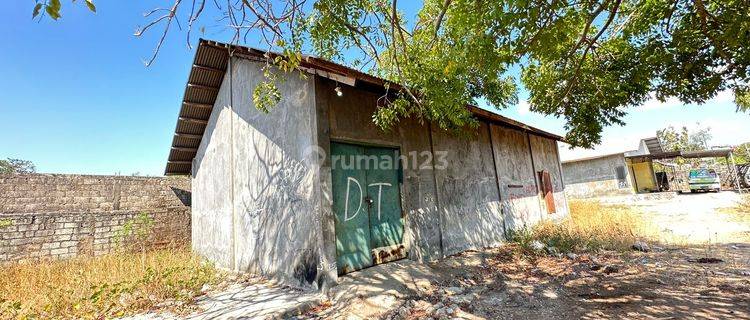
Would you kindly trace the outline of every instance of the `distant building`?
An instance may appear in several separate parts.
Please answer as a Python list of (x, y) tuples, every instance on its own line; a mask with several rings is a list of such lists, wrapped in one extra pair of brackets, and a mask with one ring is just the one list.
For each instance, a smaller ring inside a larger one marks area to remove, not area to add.
[(578, 159), (562, 162), (563, 175), (566, 187), (566, 194), (570, 197), (584, 198), (601, 195), (630, 194), (635, 192), (631, 181), (632, 177), (623, 153), (616, 153), (599, 156)]
[[(725, 158), (728, 165), (731, 159), (731, 149), (723, 148), (698, 151), (664, 151), (657, 137), (641, 139), (637, 150), (591, 157), (562, 161), (562, 168), (566, 193), (569, 197), (584, 198), (620, 194), (628, 194), (667, 191), (687, 191), (686, 171), (678, 169), (669, 159), (681, 158), (688, 159), (713, 158)], [(726, 182), (728, 187), (739, 182), (739, 178), (735, 180), (737, 173), (728, 166), (729, 170), (722, 175), (727, 176)], [(659, 173), (654, 168), (654, 161), (661, 164)]]
[(629, 194), (659, 191), (656, 174), (654, 170), (651, 155), (660, 154), (665, 154), (661, 147), (658, 138), (654, 137), (640, 140), (639, 148), (635, 150), (584, 158), (562, 161), (563, 175), (566, 187), (566, 194), (571, 197), (584, 198), (606, 195)]

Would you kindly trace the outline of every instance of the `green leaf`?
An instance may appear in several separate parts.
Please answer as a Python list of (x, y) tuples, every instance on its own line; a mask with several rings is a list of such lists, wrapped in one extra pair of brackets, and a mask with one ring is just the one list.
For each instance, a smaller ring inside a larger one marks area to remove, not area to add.
[(61, 17), (60, 13), (61, 5), (60, 0), (50, 0), (46, 7), (45, 6), (45, 10), (50, 17), (54, 20), (56, 20), (60, 18)]
[(43, 5), (42, 3), (37, 3), (34, 8), (33, 11), (32, 18), (36, 18), (39, 14)]
[(96, 13), (96, 8), (92, 0), (86, 0), (86, 4), (89, 10), (92, 12)]

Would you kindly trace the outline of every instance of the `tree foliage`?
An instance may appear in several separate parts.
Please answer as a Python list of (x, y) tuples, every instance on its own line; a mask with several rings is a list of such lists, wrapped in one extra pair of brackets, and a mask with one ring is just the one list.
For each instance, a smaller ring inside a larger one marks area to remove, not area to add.
[(36, 167), (31, 161), (18, 159), (9, 158), (6, 160), (0, 160), (0, 174), (5, 174), (18, 173), (23, 174), (36, 172)]
[[(700, 151), (709, 149), (709, 142), (712, 138), (712, 134), (710, 132), (710, 128), (697, 128), (695, 131), (691, 132), (684, 126), (678, 130), (671, 126), (657, 131), (657, 136), (662, 146), (663, 150), (667, 152), (678, 151)], [(693, 165), (697, 165), (704, 161), (700, 159), (684, 159), (679, 157), (674, 160), (675, 164), (682, 165), (688, 163)]]
[(657, 131), (657, 136), (665, 152), (678, 151), (700, 151), (709, 149), (709, 142), (712, 138), (712, 134), (710, 132), (710, 128), (699, 128), (693, 132), (690, 132), (687, 127), (683, 127), (678, 130), (671, 126)]
[[(464, 106), (482, 99), (500, 109), (516, 104), (520, 85), (529, 91), (530, 110), (566, 119), (567, 141), (576, 146), (590, 147), (601, 142), (601, 130), (608, 125), (623, 125), (622, 117), (653, 96), (662, 101), (674, 96), (685, 103), (703, 103), (725, 90), (732, 90), (739, 110), (750, 111), (750, 2), (743, 0), (506, 0), (425, 0), (416, 14), (406, 15), (396, 0), (231, 0), (224, 4), (202, 0), (174, 0), (172, 6), (154, 9), (146, 15), (151, 21), (136, 32), (137, 37), (160, 25), (163, 33), (149, 62), (153, 61), (172, 24), (181, 13), (186, 17), (189, 43), (192, 28), (202, 16), (206, 5), (215, 5), (222, 13), (220, 19), (234, 32), (233, 43), (255, 44), (257, 38), (268, 49), (284, 53), (289, 59), (281, 59), (293, 71), (301, 51), (310, 51), (318, 55), (392, 80), (373, 119), (382, 128), (392, 127), (400, 118), (410, 116), (431, 121), (446, 129), (462, 128), (476, 123)], [(269, 110), (279, 98), (275, 93), (275, 79), (268, 79), (253, 95), (260, 110)], [(47, 7), (59, 13), (59, 1), (49, 0)], [(280, 64), (269, 59), (268, 66)]]
[(733, 153), (734, 159), (736, 164), (746, 164), (750, 163), (750, 142), (746, 142), (734, 148)]
[[(62, 7), (62, 4), (60, 0), (35, 0), (35, 5), (32, 14), (32, 18), (40, 17), (44, 13), (52, 19), (57, 20), (62, 17), (61, 11)], [(96, 13), (96, 7), (92, 0), (84, 0), (85, 4), (90, 11)], [(76, 0), (71, 0), (72, 4), (76, 2)]]

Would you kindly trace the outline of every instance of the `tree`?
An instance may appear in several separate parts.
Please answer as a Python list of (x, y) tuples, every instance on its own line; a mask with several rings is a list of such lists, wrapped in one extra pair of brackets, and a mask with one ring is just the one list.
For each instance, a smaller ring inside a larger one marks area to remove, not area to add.
[[(687, 127), (682, 127), (679, 131), (672, 126), (657, 131), (657, 136), (664, 150), (668, 152), (673, 151), (699, 151), (709, 149), (709, 141), (711, 140), (712, 136), (710, 132), (710, 128), (698, 128), (694, 132), (690, 132)], [(682, 165), (688, 163), (695, 166), (703, 162), (699, 159), (693, 159), (689, 160), (679, 157), (673, 160), (675, 164)]]
[(36, 172), (36, 167), (31, 161), (18, 159), (9, 158), (6, 160), (0, 160), (0, 174), (5, 174), (18, 173), (23, 174), (32, 173)]
[(734, 159), (736, 164), (746, 164), (750, 163), (750, 142), (746, 142), (734, 148), (733, 153)]
[(691, 133), (688, 128), (683, 126), (679, 131), (672, 126), (668, 127), (657, 131), (657, 136), (664, 150), (668, 152), (673, 151), (699, 151), (709, 149), (709, 141), (711, 140), (712, 136), (710, 132), (710, 128), (699, 128), (695, 131)]
[[(170, 6), (152, 10), (145, 15), (150, 21), (136, 31), (136, 37), (160, 26), (162, 35), (149, 62), (153, 62), (170, 29), (183, 15), (189, 45), (193, 26), (198, 25), (206, 6), (216, 6), (221, 13), (219, 19), (234, 31), (233, 43), (255, 44), (255, 38), (267, 49), (282, 52), (283, 58), (267, 57), (266, 67), (277, 66), (290, 73), (298, 66), (303, 50), (385, 78), (391, 82), (373, 119), (381, 128), (390, 128), (401, 118), (410, 116), (432, 121), (445, 129), (465, 128), (477, 123), (465, 106), (483, 99), (493, 106), (503, 108), (516, 104), (520, 85), (529, 91), (530, 110), (566, 119), (567, 141), (575, 146), (590, 147), (600, 142), (604, 126), (624, 125), (622, 117), (654, 95), (660, 101), (675, 96), (685, 103), (703, 103), (724, 90), (733, 90), (739, 111), (750, 111), (750, 2), (743, 0), (580, 0), (538, 1), (512, 0), (424, 0), (416, 15), (405, 14), (396, 0), (234, 0), (224, 3), (201, 0), (174, 0)], [(265, 72), (267, 79), (254, 90), (253, 98), (259, 110), (268, 111), (280, 98), (275, 73)], [(35, 7), (35, 17), (43, 8), (54, 20), (60, 17), (60, 0), (51, 0)]]

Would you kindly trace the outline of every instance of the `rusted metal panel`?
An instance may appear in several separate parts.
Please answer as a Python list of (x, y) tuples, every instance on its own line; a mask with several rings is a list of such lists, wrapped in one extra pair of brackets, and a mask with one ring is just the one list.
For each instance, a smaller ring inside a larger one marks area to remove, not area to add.
[[(535, 169), (535, 175), (539, 186), (538, 190), (542, 190), (542, 182), (537, 172), (544, 170), (548, 172), (550, 176), (552, 193), (555, 204), (555, 217), (560, 217), (566, 215), (569, 211), (566, 197), (564, 193), (565, 189), (560, 162), (559, 163), (558, 148), (556, 141), (547, 138), (534, 135), (530, 135), (529, 139), (532, 151), (532, 156)], [(541, 197), (539, 200), (541, 206), (544, 206), (545, 200)]]
[(407, 257), (407, 252), (403, 244), (398, 244), (396, 245), (374, 248), (371, 250), (371, 254), (374, 264), (381, 264), (398, 260), (403, 259)]
[(554, 191), (551, 178), (549, 172), (545, 170), (539, 172), (539, 180), (541, 183), (541, 190), (548, 214), (556, 213), (556, 209), (553, 192)]

